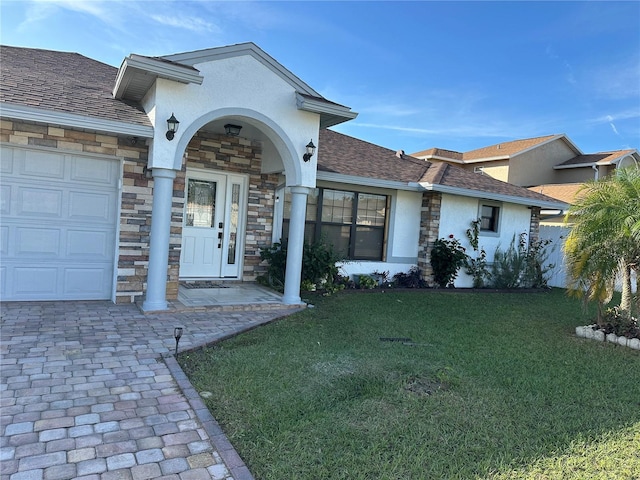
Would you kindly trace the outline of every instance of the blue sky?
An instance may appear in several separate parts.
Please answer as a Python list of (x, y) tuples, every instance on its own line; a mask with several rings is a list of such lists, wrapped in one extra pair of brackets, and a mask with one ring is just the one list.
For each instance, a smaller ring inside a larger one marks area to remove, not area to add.
[(129, 53), (156, 56), (252, 41), (327, 98), (353, 108), (360, 116), (335, 130), (396, 150), (402, 149), (409, 153), (433, 147), (465, 151), (504, 141), (565, 132), (584, 153), (640, 147), (640, 2), (467, 2), (255, 1), (25, 0), (0, 0), (1, 43), (10, 45), (76, 52), (117, 67)]

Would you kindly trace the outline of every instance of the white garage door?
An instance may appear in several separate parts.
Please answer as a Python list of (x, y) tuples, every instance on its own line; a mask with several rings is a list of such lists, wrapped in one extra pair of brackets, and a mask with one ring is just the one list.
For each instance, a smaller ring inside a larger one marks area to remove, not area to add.
[(0, 210), (2, 217), (0, 225), (0, 299), (5, 300), (75, 300), (110, 299), (112, 294), (120, 165), (117, 159), (60, 153), (56, 151), (29, 149), (4, 145), (1, 147)]

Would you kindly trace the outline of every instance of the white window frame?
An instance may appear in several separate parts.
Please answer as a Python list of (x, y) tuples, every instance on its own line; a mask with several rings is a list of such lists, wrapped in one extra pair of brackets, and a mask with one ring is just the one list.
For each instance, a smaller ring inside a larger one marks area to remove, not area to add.
[(482, 219), (482, 211), (483, 207), (490, 207), (497, 208), (497, 219), (496, 224), (494, 230), (488, 230), (480, 228), (479, 235), (484, 236), (492, 236), (499, 237), (501, 228), (503, 212), (503, 207), (502, 203), (493, 201), (484, 200), (480, 200), (478, 204), (478, 219)]

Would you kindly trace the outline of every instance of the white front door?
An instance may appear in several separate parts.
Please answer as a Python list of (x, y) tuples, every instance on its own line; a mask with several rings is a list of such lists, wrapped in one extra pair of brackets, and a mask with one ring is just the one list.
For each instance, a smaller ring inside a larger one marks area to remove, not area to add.
[(186, 198), (184, 211), (180, 271), (180, 278), (239, 278), (242, 264), (242, 251), (244, 236), (246, 193), (246, 178), (240, 175), (189, 169), (186, 176)]

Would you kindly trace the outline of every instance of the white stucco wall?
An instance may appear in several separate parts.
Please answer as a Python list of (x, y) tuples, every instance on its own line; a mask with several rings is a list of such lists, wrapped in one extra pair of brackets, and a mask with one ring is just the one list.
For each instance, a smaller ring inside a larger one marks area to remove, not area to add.
[[(304, 163), (301, 158), (310, 139), (318, 144), (319, 114), (297, 110), (295, 88), (272, 70), (251, 56), (244, 55), (194, 65), (204, 78), (202, 85), (179, 83), (163, 79), (156, 80), (153, 94), (147, 97), (146, 111), (154, 110), (154, 122), (153, 157), (150, 161), (152, 167), (176, 168), (188, 141), (203, 125), (219, 118), (233, 118), (260, 129), (271, 141), (280, 154), (289, 174), (286, 183), (314, 187), (315, 183), (316, 166), (314, 157), (309, 163)], [(180, 123), (180, 127), (173, 141), (165, 139), (166, 120), (173, 112)]]
[[(459, 239), (469, 255), (474, 253), (466, 237), (466, 231), (470, 226), (470, 222), (478, 218), (479, 206), (482, 200), (472, 198), (443, 194), (442, 200), (439, 238), (445, 238), (452, 234)], [(506, 203), (500, 205), (499, 235), (480, 233), (479, 247), (484, 248), (487, 254), (487, 261), (492, 262), (496, 248), (507, 249), (515, 234), (516, 243), (521, 232), (529, 233), (531, 212), (526, 206)], [(472, 277), (466, 274), (463, 267), (460, 271), (454, 286), (464, 288), (473, 286)], [(496, 202), (487, 202), (492, 205)]]

